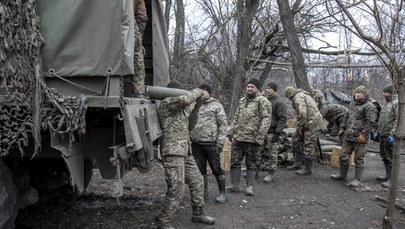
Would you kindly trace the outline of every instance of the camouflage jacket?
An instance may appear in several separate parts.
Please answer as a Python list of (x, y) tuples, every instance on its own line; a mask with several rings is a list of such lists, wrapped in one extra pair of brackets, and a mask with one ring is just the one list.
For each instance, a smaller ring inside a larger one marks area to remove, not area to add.
[(272, 112), (271, 120), (271, 124), (268, 132), (270, 133), (274, 133), (279, 134), (287, 127), (286, 123), (287, 119), (287, 110), (286, 105), (281, 97), (276, 93), (275, 95), (267, 97), (271, 103), (272, 109), (271, 114)]
[(260, 145), (264, 145), (264, 140), (266, 136), (271, 123), (271, 105), (268, 99), (262, 95), (257, 94), (252, 97), (245, 96), (239, 100), (238, 106), (235, 112), (232, 124), (229, 129), (228, 133), (231, 137), (237, 141), (255, 143)]
[(310, 91), (310, 95), (317, 104), (318, 102), (318, 104), (325, 100), (325, 98), (323, 94), (320, 90), (314, 89)]
[(191, 140), (193, 143), (208, 144), (219, 144), (223, 145), (227, 134), (227, 117), (224, 109), (220, 102), (216, 98), (211, 97), (206, 101), (200, 109), (198, 115), (198, 122), (197, 124), (191, 133)]
[(292, 99), (293, 104), (292, 104), (295, 111), (297, 115), (297, 127), (305, 131), (313, 131), (322, 129), (324, 125), (323, 119), (321, 114), (317, 107), (316, 103), (308, 93), (302, 89), (297, 89)]
[(145, 4), (144, 0), (134, 0), (133, 3), (135, 18), (137, 24), (140, 32), (142, 36), (144, 33), (144, 31), (148, 20), (146, 7)]
[(320, 111), (323, 117), (328, 123), (327, 127), (328, 129), (332, 128), (333, 124), (336, 123), (340, 129), (343, 127), (343, 123), (344, 117), (348, 110), (345, 106), (339, 104), (327, 103), (323, 103), (320, 107)]
[(394, 132), (397, 126), (398, 120), (398, 100), (397, 95), (392, 95), (386, 99), (386, 103), (385, 104), (382, 108), (380, 112), (380, 114), (378, 122), (378, 132), (379, 132), (381, 136), (387, 136), (391, 134), (391, 132)]
[(160, 148), (160, 152), (161, 156), (173, 155), (180, 156), (186, 156), (191, 153), (191, 148), (189, 134), (196, 124), (198, 120), (198, 114), (190, 111), (194, 107), (193, 103), (203, 94), (203, 91), (199, 89), (195, 89), (188, 93), (188, 94), (175, 97), (169, 97), (164, 99), (161, 103), (158, 110), (158, 115), (162, 131), (162, 136)]
[(351, 102), (349, 106), (349, 110), (346, 114), (344, 118), (343, 125), (343, 129), (345, 130), (344, 137), (345, 140), (350, 141), (357, 142), (361, 133), (365, 136), (367, 140), (370, 133), (376, 123), (377, 117), (377, 110), (374, 104), (370, 101), (367, 96), (364, 100), (360, 100)]

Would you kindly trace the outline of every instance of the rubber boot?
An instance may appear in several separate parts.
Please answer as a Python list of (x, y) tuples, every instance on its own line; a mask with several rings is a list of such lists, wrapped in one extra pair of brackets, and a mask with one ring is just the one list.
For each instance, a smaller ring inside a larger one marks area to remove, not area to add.
[(349, 165), (347, 164), (340, 164), (340, 172), (339, 174), (333, 173), (330, 178), (334, 180), (346, 181), (347, 177), (347, 174), (349, 169)]
[(293, 165), (292, 166), (288, 166), (287, 169), (288, 171), (292, 171), (301, 169), (302, 167), (302, 162), (303, 162), (305, 158), (305, 154), (304, 154), (300, 152), (298, 153), (296, 153), (295, 161)]
[(385, 188), (389, 188), (390, 184), (390, 180), (388, 180), (384, 182), (380, 185)]
[(388, 181), (391, 173), (391, 168), (388, 162), (389, 161), (384, 161), (385, 170), (386, 172), (386, 176), (378, 176), (376, 179), (377, 181), (384, 182)]
[(266, 175), (266, 176), (263, 180), (264, 183), (271, 183), (273, 180), (273, 178), (275, 171), (271, 169), (268, 170), (268, 175)]
[(303, 168), (299, 170), (296, 171), (296, 175), (311, 175), (312, 173), (312, 169), (313, 161), (315, 161), (308, 158), (305, 158), (305, 162), (304, 162), (305, 164)]
[(223, 203), (227, 200), (225, 186), (226, 182), (225, 179), (225, 175), (218, 175), (220, 176), (216, 176), (216, 178), (219, 190), (219, 195), (217, 196), (215, 201), (218, 203)]
[(241, 173), (241, 169), (240, 167), (238, 168), (231, 168), (230, 174), (231, 176), (231, 185), (227, 186), (226, 188), (227, 192), (239, 192), (241, 191), (239, 186)]
[(196, 222), (208, 225), (211, 225), (215, 224), (215, 219), (212, 217), (205, 215), (205, 214), (202, 207), (193, 206), (192, 209), (193, 213), (192, 218), (192, 222)]
[(245, 192), (244, 190), (245, 195), (252, 196), (253, 196), (254, 192), (253, 194), (253, 183), (255, 176), (256, 171), (254, 170), (247, 170), (247, 174), (246, 183)]
[(357, 188), (362, 184), (361, 181), (362, 176), (363, 172), (364, 169), (362, 168), (357, 168), (356, 166), (355, 171), (355, 176), (354, 180), (349, 183), (350, 186), (354, 188)]
[(203, 175), (204, 185), (204, 191), (203, 196), (204, 200), (207, 200), (209, 195), (208, 194), (208, 182), (207, 175)]

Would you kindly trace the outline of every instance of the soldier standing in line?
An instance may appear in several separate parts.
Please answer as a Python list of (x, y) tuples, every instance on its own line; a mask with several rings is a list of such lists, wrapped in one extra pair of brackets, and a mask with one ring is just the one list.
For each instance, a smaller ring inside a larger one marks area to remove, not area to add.
[(287, 116), (287, 111), (286, 106), (284, 102), (277, 92), (278, 86), (275, 82), (271, 82), (267, 84), (265, 92), (267, 97), (271, 103), (272, 108), (271, 115), (271, 124), (267, 134), (266, 140), (263, 152), (263, 158), (268, 160), (269, 164), (268, 173), (262, 182), (267, 183), (272, 182), (275, 171), (277, 168), (278, 145), (279, 137), (283, 130), (286, 126)]
[(355, 165), (355, 179), (349, 183), (350, 186), (356, 188), (361, 185), (361, 180), (364, 168), (364, 159), (366, 152), (366, 147), (370, 133), (376, 122), (377, 118), (377, 110), (374, 104), (370, 101), (367, 88), (361, 85), (354, 90), (354, 102), (350, 103), (349, 110), (346, 114), (344, 119), (343, 126), (339, 131), (339, 135), (344, 135), (343, 140), (342, 150), (340, 158), (340, 173), (331, 175), (331, 179), (346, 181), (346, 179), (349, 167), (349, 160), (352, 153), (355, 153), (354, 159)]
[(144, 0), (134, 0), (133, 3), (135, 17), (134, 30), (134, 41), (135, 39), (134, 48), (134, 75), (132, 80), (133, 88), (133, 94), (137, 97), (145, 97), (145, 87), (144, 83), (145, 77), (145, 69), (144, 60), (145, 50), (142, 39), (147, 22), (148, 21), (147, 12)]
[(395, 138), (394, 136), (394, 132), (397, 127), (398, 119), (398, 97), (394, 90), (393, 84), (383, 87), (383, 95), (386, 101), (380, 113), (377, 130), (380, 136), (380, 155), (383, 161), (385, 168), (386, 172), (386, 176), (381, 176), (377, 177), (377, 181), (384, 182), (380, 185), (383, 187), (388, 188), (390, 184), (390, 180), (392, 164), (393, 152), (393, 146)]
[(206, 100), (200, 109), (198, 116), (198, 122), (197, 124), (191, 133), (192, 151), (198, 167), (204, 178), (204, 199), (208, 199), (207, 160), (209, 164), (213, 174), (216, 178), (220, 193), (216, 198), (216, 203), (224, 203), (226, 200), (226, 192), (225, 187), (226, 183), (225, 178), (225, 174), (221, 168), (220, 155), (222, 151), (227, 133), (227, 117), (224, 108), (218, 99), (211, 97), (212, 87), (207, 84), (201, 84), (199, 87), (204, 93)]
[(232, 141), (231, 156), (231, 184), (226, 188), (228, 192), (240, 192), (239, 184), (241, 175), (241, 163), (245, 157), (245, 161), (247, 170), (246, 182), (246, 186), (244, 191), (245, 195), (253, 195), (253, 182), (256, 171), (256, 158), (260, 146), (263, 146), (265, 138), (271, 123), (271, 105), (267, 98), (259, 93), (260, 84), (258, 80), (253, 78), (248, 81), (246, 89), (246, 95), (239, 100), (238, 106), (235, 112), (232, 124), (229, 129), (228, 134), (229, 141)]
[[(293, 146), (293, 150), (296, 155), (294, 165), (287, 167), (288, 170), (297, 170), (296, 175), (311, 175), (313, 162), (315, 158), (315, 143), (324, 124), (322, 116), (317, 107), (318, 107), (316, 103), (308, 93), (302, 89), (295, 89), (294, 87), (288, 86), (285, 90), (285, 96), (293, 102), (292, 104), (297, 116), (297, 128), (292, 141), (296, 143)], [(304, 167), (300, 169), (303, 162), (304, 160)]]
[[(161, 151), (162, 162), (165, 172), (165, 178), (167, 186), (166, 194), (162, 208), (162, 211), (158, 218), (158, 223), (161, 228), (171, 228), (170, 223), (173, 218), (175, 213), (178, 208), (183, 197), (184, 184), (186, 183), (190, 190), (190, 194), (192, 209), (192, 221), (210, 225), (215, 224), (215, 219), (206, 215), (203, 210), (204, 203), (203, 194), (203, 178), (191, 153), (191, 144), (189, 136), (190, 132), (197, 123), (199, 109), (205, 100), (203, 91), (197, 88), (185, 95), (165, 98), (161, 103), (158, 110), (158, 115), (162, 130)], [(182, 83), (172, 80), (167, 87), (183, 89)]]
[[(328, 123), (325, 133), (331, 134), (336, 136), (338, 133), (339, 129), (343, 127), (343, 120), (348, 110), (345, 106), (338, 104), (334, 104), (325, 100), (320, 103), (320, 109), (319, 109), (323, 117)], [(342, 144), (342, 137), (340, 140)]]

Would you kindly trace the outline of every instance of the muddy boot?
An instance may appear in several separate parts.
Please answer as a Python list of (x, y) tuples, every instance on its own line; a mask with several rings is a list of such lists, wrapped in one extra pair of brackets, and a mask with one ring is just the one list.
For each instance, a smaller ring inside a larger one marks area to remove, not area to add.
[(384, 182), (388, 181), (391, 174), (391, 166), (390, 166), (388, 161), (384, 161), (385, 170), (386, 172), (386, 176), (378, 176), (376, 179), (377, 181)]
[(218, 203), (223, 203), (227, 200), (225, 186), (225, 175), (218, 175), (220, 176), (216, 176), (216, 179), (218, 184), (219, 192), (220, 192), (218, 196), (216, 196), (216, 200), (214, 200)]
[(293, 165), (292, 166), (288, 166), (287, 169), (288, 171), (292, 171), (302, 169), (302, 162), (303, 162), (305, 158), (305, 154), (301, 153), (296, 153), (295, 161)]
[(356, 166), (355, 171), (355, 176), (354, 180), (349, 183), (350, 186), (354, 188), (357, 188), (362, 184), (361, 181), (362, 174), (364, 169), (362, 168), (357, 168)]
[(207, 200), (209, 195), (208, 194), (208, 182), (207, 175), (203, 175), (204, 185), (204, 189), (203, 196), (204, 200)]
[(340, 172), (339, 174), (333, 173), (330, 178), (334, 180), (346, 181), (347, 175), (349, 169), (349, 165), (347, 164), (340, 164)]
[(241, 169), (240, 167), (238, 168), (231, 168), (230, 174), (231, 178), (231, 185), (227, 186), (226, 188), (227, 192), (239, 192), (241, 191), (239, 186), (241, 173)]
[(274, 172), (276, 171), (269, 169), (268, 171), (268, 175), (266, 175), (266, 176), (263, 180), (264, 183), (271, 183), (273, 180)]
[(390, 184), (390, 180), (386, 180), (388, 181), (382, 183), (381, 186), (385, 188), (389, 188)]
[(244, 190), (245, 195), (252, 196), (253, 196), (253, 183), (256, 172), (253, 170), (247, 170), (247, 174), (246, 183), (245, 192)]
[(296, 175), (311, 175), (312, 173), (312, 171), (313, 161), (315, 161), (308, 158), (305, 158), (305, 164), (303, 168), (301, 169), (296, 171)]
[(215, 224), (215, 219), (212, 217), (205, 215), (205, 214), (202, 207), (193, 206), (192, 209), (193, 213), (192, 218), (192, 222), (196, 222), (208, 225), (212, 225)]

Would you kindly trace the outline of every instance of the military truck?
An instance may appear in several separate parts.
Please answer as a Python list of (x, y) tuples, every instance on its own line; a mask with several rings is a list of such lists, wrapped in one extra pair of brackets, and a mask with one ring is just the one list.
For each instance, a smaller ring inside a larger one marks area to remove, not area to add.
[(65, 0), (53, 1), (47, 0), (27, 1), (5, 0), (0, 3), (0, 19), (2, 26), (0, 33), (0, 166), (0, 228), (12, 228), (19, 209), (35, 204), (44, 192), (48, 194), (67, 186), (79, 195), (84, 192), (91, 179), (93, 169), (98, 168), (104, 179), (118, 179), (113, 195), (119, 197), (122, 193), (122, 185), (120, 181), (127, 172), (135, 168), (142, 172), (147, 172), (151, 169), (153, 154), (161, 135), (161, 131), (157, 116), (158, 101), (166, 96), (185, 92), (165, 89), (169, 80), (167, 38), (162, 6), (158, 0), (147, 1), (148, 21), (143, 39), (143, 44), (146, 50), (145, 61), (145, 80), (150, 98), (137, 98), (132, 96), (130, 77), (134, 75), (133, 59), (134, 49), (134, 12), (132, 0), (117, 0), (77, 1)]

